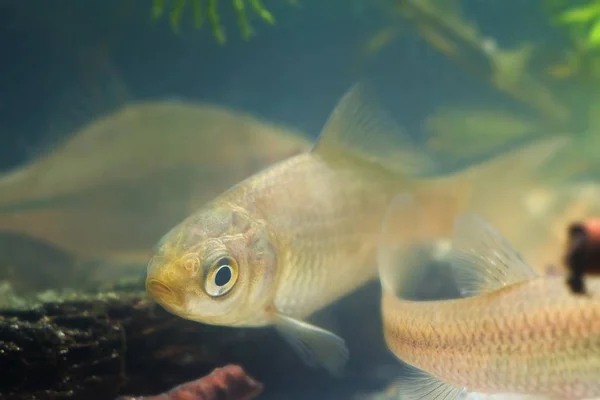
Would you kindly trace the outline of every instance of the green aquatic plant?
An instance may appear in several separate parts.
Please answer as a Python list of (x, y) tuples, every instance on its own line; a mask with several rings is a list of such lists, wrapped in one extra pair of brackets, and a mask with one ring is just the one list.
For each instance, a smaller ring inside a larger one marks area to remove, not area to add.
[(571, 37), (580, 45), (587, 50), (600, 48), (600, 0), (587, 0), (574, 5), (572, 0), (545, 0), (545, 5), (554, 23), (567, 29)]
[[(199, 30), (203, 25), (206, 19), (210, 25), (212, 34), (219, 44), (224, 44), (226, 41), (226, 32), (221, 20), (219, 9), (220, 0), (173, 0), (172, 2), (163, 0), (153, 0), (151, 14), (153, 19), (157, 20), (161, 18), (165, 12), (169, 12), (169, 18), (171, 26), (174, 32), (179, 32), (182, 16), (189, 5), (192, 11), (194, 27)], [(242, 38), (246, 40), (249, 39), (252, 33), (252, 27), (249, 21), (249, 9), (254, 13), (263, 21), (269, 24), (274, 24), (275, 20), (274, 16), (264, 5), (261, 0), (232, 0), (231, 3), (237, 17), (238, 27)], [(295, 3), (296, 0), (288, 0), (289, 3)]]
[[(600, 112), (600, 10), (600, 0), (542, 0), (540, 12), (546, 11), (548, 25), (563, 35), (565, 41), (555, 42), (550, 46), (538, 40), (524, 40), (509, 48), (503, 47), (495, 38), (485, 35), (474, 20), (463, 13), (460, 1), (446, 0), (395, 0), (395, 14), (410, 25), (423, 41), (444, 55), (467, 73), (483, 81), (498, 92), (514, 101), (520, 110), (496, 104), (477, 102), (453, 103), (435, 110), (423, 120), (422, 129), (429, 147), (451, 163), (461, 163), (487, 156), (522, 142), (565, 133), (574, 136), (573, 144), (550, 164), (545, 166), (549, 176), (570, 179), (578, 177), (600, 176)], [(386, 42), (378, 50), (392, 41), (385, 35)], [(391, 21), (392, 27), (400, 24)]]
[(561, 79), (576, 76), (577, 79), (596, 83), (600, 82), (600, 0), (543, 0), (542, 4), (550, 23), (561, 30), (568, 43), (561, 55), (560, 60), (551, 70), (554, 77)]

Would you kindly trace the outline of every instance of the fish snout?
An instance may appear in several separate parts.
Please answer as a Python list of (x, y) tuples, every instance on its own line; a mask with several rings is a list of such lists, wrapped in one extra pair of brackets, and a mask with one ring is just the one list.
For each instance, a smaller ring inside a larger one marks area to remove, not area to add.
[(161, 280), (156, 278), (149, 278), (146, 283), (146, 291), (155, 301), (166, 306), (174, 308), (184, 308), (184, 298), (181, 292), (170, 286)]

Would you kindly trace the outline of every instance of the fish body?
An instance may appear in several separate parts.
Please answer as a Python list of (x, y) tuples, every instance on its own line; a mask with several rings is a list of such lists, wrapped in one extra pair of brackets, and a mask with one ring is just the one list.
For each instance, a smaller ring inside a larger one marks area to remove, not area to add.
[[(303, 319), (376, 276), (375, 254), (380, 228), (387, 205), (402, 186), (409, 186), (411, 172), (424, 170), (431, 165), (426, 155), (408, 150), (410, 140), (401, 134), (385, 117), (372, 114), (363, 106), (360, 89), (355, 89), (344, 97), (328, 121), (318, 141), (312, 150), (280, 162), (239, 183), (186, 219), (163, 237), (149, 266), (146, 283), (148, 294), (168, 310), (185, 318), (211, 324), (233, 326), (257, 326), (274, 325), (310, 365), (319, 364), (337, 374), (347, 359), (347, 351), (342, 339), (329, 332), (306, 323)], [(224, 268), (227, 276), (220, 282), (218, 275)]]
[(493, 394), (508, 393), (522, 393), (543, 395), (563, 399), (592, 398), (600, 393), (600, 279), (589, 279), (595, 296), (591, 298), (572, 296), (563, 277), (540, 277), (527, 282), (506, 287), (492, 293), (470, 298), (439, 302), (403, 302), (388, 294), (383, 300), (386, 339), (393, 353), (405, 362), (429, 373), (458, 388), (466, 388), (470, 391)]
[[(273, 283), (264, 293), (267, 303), (286, 315), (296, 318), (304, 318), (371, 279), (376, 275), (374, 252), (386, 206), (395, 195), (398, 183), (391, 175), (382, 177), (380, 172), (363, 171), (360, 177), (352, 170), (333, 169), (315, 153), (305, 153), (286, 160), (232, 188), (182, 224), (173, 236), (183, 231), (187, 242), (169, 245), (153, 263), (158, 263), (161, 258), (170, 259), (183, 248), (192, 251), (194, 244), (224, 237), (221, 228), (236, 232), (236, 223), (244, 222), (238, 232), (249, 240), (255, 239), (269, 244), (262, 254), (269, 254), (274, 264), (265, 273)], [(239, 308), (220, 317), (227, 319), (213, 321), (246, 326), (262, 326), (272, 321), (271, 309), (267, 306), (249, 313), (248, 318), (239, 319)], [(220, 213), (228, 217), (218, 222), (215, 236), (208, 236), (213, 216)], [(199, 246), (198, 253), (207, 251)], [(172, 247), (174, 254), (167, 254)], [(222, 221), (229, 221), (229, 227)]]
[[(407, 283), (414, 272), (403, 270), (403, 263), (395, 263), (398, 257), (406, 257), (406, 248), (393, 247), (383, 239), (379, 250), (380, 274), (383, 287), (382, 308), (385, 340), (396, 357), (417, 369), (417, 378), (404, 382), (402, 391), (406, 398), (441, 399), (457, 398), (464, 392), (475, 392), (490, 395), (506, 394), (535, 396), (554, 399), (582, 399), (600, 397), (600, 278), (589, 278), (589, 296), (573, 296), (563, 276), (541, 275), (528, 265), (499, 232), (475, 215), (463, 213), (457, 220), (450, 258), (459, 286), (467, 298), (423, 302), (406, 299)], [(412, 198), (405, 196), (391, 205), (388, 213), (419, 215), (418, 219), (427, 217)]]

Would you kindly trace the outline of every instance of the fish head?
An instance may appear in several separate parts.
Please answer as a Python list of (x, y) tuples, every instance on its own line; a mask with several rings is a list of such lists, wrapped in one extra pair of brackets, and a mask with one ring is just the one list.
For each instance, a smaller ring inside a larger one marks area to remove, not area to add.
[(277, 254), (268, 230), (263, 222), (252, 217), (244, 210), (231, 205), (208, 206), (190, 216), (164, 236), (159, 243), (155, 253), (148, 265), (145, 289), (152, 298), (170, 312), (184, 318), (213, 325), (234, 326), (250, 326), (267, 313), (275, 292), (277, 264)]

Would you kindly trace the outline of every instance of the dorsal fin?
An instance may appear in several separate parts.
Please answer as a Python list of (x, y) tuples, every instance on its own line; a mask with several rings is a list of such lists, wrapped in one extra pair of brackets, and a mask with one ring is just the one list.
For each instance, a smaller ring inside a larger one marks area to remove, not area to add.
[(456, 219), (452, 242), (452, 249), (449, 256), (449, 260), (452, 265), (456, 278), (457, 283), (463, 295), (474, 295), (489, 292), (510, 284), (531, 279), (538, 275), (524, 260), (508, 241), (495, 229), (475, 214), (460, 214)]
[(338, 103), (325, 125), (312, 151), (326, 159), (335, 159), (339, 157), (354, 157), (380, 166), (395, 173), (414, 176), (427, 174), (432, 172), (434, 168), (434, 162), (424, 151), (419, 149), (416, 144), (381, 107), (364, 83), (359, 83), (347, 92)]

